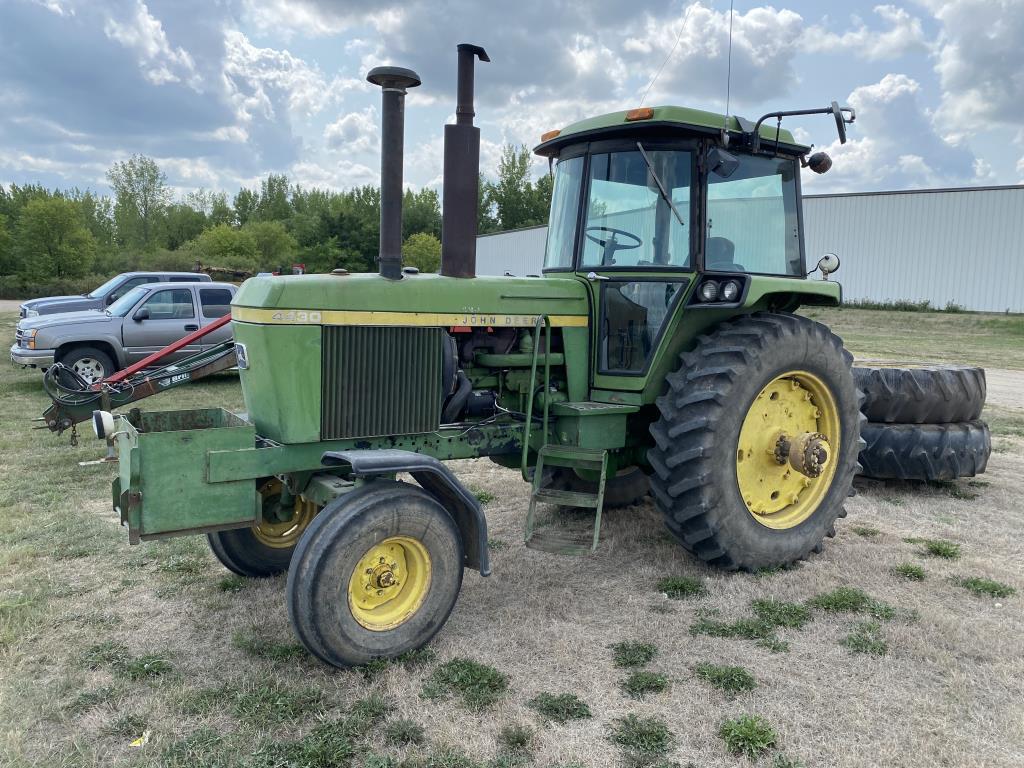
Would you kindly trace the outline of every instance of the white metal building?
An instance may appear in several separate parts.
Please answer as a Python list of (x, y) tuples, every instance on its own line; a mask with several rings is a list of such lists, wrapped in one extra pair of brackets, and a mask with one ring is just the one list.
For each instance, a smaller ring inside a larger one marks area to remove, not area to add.
[[(838, 253), (843, 265), (835, 277), (843, 285), (845, 299), (928, 301), (940, 308), (951, 302), (971, 310), (997, 312), (1024, 312), (1024, 185), (804, 196), (804, 226), (807, 261), (812, 266), (823, 252)], [(517, 275), (541, 274), (547, 228), (542, 226), (478, 237), (478, 274), (501, 275), (507, 272)]]

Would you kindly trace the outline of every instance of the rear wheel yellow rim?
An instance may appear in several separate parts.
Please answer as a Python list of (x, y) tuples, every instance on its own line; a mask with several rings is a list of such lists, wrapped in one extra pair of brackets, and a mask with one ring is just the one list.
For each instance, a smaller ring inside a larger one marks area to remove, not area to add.
[[(285, 520), (264, 520), (252, 528), (254, 537), (263, 545), (276, 549), (285, 549), (294, 547), (301, 535), (318, 511), (315, 504), (296, 495), (292, 516)], [(281, 481), (275, 478), (264, 484), (259, 490), (265, 507), (279, 499), (283, 488)]]
[(383, 540), (366, 551), (353, 570), (348, 584), (348, 601), (351, 614), (360, 625), (372, 631), (386, 631), (396, 628), (412, 617), (422, 605), (429, 591), (431, 580), (431, 560), (428, 550), (420, 540), (406, 536), (394, 536)]
[[(789, 529), (801, 524), (813, 515), (823, 501), (834, 479), (840, 450), (841, 422), (835, 397), (822, 379), (806, 371), (793, 370), (775, 377), (754, 398), (744, 419), (738, 438), (736, 453), (736, 475), (739, 492), (749, 512), (758, 523), (773, 529)], [(780, 447), (803, 436), (809, 439), (814, 434), (824, 459), (816, 478), (803, 474), (780, 455)]]

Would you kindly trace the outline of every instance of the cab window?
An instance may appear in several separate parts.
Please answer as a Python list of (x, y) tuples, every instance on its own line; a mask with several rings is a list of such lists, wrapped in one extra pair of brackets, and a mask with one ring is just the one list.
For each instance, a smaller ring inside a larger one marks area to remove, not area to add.
[(689, 151), (645, 149), (643, 153), (639, 149), (595, 154), (591, 156), (588, 189), (586, 201), (581, 263), (584, 268), (597, 269), (611, 267), (674, 267), (684, 269), (690, 266), (690, 207), (692, 156)]
[(708, 179), (707, 208), (707, 238), (705, 250), (705, 267), (709, 270), (800, 276), (804, 273), (800, 249), (796, 183), (796, 161), (792, 159), (746, 155), (739, 155), (739, 166), (729, 177), (723, 178), (711, 173)]
[(584, 156), (579, 156), (558, 161), (556, 166), (544, 264), (544, 269), (568, 269), (572, 268), (578, 210), (584, 163)]
[(230, 311), (230, 306), (232, 295), (228, 289), (214, 288), (200, 290), (200, 301), (202, 309), (202, 313), (205, 318), (219, 318), (226, 314)]
[(190, 319), (195, 317), (192, 293), (189, 289), (174, 289), (155, 292), (141, 307), (149, 310), (151, 320), (184, 319)]

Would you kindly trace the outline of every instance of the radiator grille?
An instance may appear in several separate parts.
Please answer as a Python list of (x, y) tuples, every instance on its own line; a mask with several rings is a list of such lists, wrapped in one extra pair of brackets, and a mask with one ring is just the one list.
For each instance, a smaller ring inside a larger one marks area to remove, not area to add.
[(443, 329), (438, 328), (342, 326), (325, 326), (322, 338), (322, 407), (321, 436), (323, 440), (410, 434), (434, 431), (440, 425)]

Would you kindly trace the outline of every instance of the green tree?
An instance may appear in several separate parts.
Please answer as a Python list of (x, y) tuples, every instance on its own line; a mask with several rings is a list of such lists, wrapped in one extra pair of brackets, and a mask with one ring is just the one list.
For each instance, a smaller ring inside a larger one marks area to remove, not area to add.
[(291, 264), (295, 256), (298, 246), (296, 241), (280, 221), (251, 221), (243, 227), (242, 231), (251, 235), (255, 241), (260, 267), (275, 270), (279, 267), (286, 267)]
[(427, 232), (420, 232), (410, 235), (404, 242), (402, 248), (402, 261), (404, 266), (414, 266), (422, 272), (431, 273), (437, 272), (440, 265), (441, 243), (437, 237)]
[(167, 185), (166, 176), (153, 159), (135, 153), (129, 160), (115, 163), (107, 173), (107, 179), (115, 193), (116, 200), (114, 210), (118, 241), (123, 245), (148, 249), (159, 245), (166, 209), (173, 196)]
[(231, 224), (235, 222), (235, 212), (231, 205), (227, 202), (227, 197), (224, 192), (210, 194), (210, 206), (208, 212), (208, 220), (211, 225), (224, 224)]
[[(495, 229), (505, 230), (538, 225), (546, 223), (550, 204), (552, 183), (548, 173), (535, 183), (531, 181), (531, 156), (527, 146), (504, 145), (499, 165), (497, 181), (487, 184), (483, 196), (481, 216), (490, 215), (494, 217)], [(480, 232), (490, 231), (489, 222), (482, 219)]]
[[(18, 262), (13, 247), (13, 243), (7, 225), (7, 218), (5, 214), (0, 213), (0, 275), (15, 274), (18, 270)], [(2, 193), (2, 188), (0, 188), (0, 193)]]
[(86, 273), (92, 265), (96, 248), (95, 240), (84, 224), (80, 210), (75, 203), (60, 197), (34, 199), (27, 203), (21, 214), (18, 227), (16, 247), (20, 253), (23, 273), (34, 279), (78, 277)]
[(255, 271), (259, 268), (259, 253), (255, 237), (249, 232), (243, 229), (236, 229), (222, 223), (206, 230), (189, 244), (189, 249), (203, 266)]
[(286, 175), (270, 174), (266, 179), (262, 181), (255, 212), (256, 218), (262, 221), (286, 221), (292, 216), (292, 209), (289, 199), (289, 184)]
[(241, 188), (233, 200), (234, 216), (235, 222), (240, 226), (246, 224), (255, 214), (258, 202), (258, 194), (251, 190), (246, 188)]
[(208, 225), (208, 219), (204, 210), (194, 207), (186, 202), (170, 204), (167, 209), (165, 227), (167, 249), (175, 250), (199, 236)]
[(403, 240), (415, 233), (428, 233), (439, 239), (441, 235), (441, 213), (439, 197), (435, 189), (425, 188), (416, 193), (408, 189), (403, 194)]

